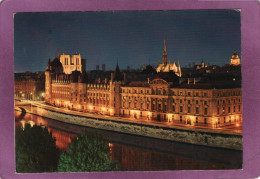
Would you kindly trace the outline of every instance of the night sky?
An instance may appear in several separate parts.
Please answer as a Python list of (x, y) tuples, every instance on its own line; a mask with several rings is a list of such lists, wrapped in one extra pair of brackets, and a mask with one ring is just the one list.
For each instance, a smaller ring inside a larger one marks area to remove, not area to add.
[(150, 64), (157, 65), (159, 58), (162, 62), (163, 44), (163, 40), (166, 39), (168, 58), (171, 62), (180, 60), (181, 68), (193, 62), (198, 65), (203, 58), (206, 63), (221, 65), (228, 64), (234, 50), (237, 50), (241, 58), (241, 45), (240, 12), (237, 10), (186, 10), (184, 11), (131, 11), (97, 12), (53, 12), (31, 13), (16, 13), (14, 17), (14, 57), (15, 63), (14, 72), (21, 72), (30, 71), (32, 72), (45, 70), (49, 58), (54, 59), (57, 55), (58, 48), (61, 54), (64, 53), (72, 54), (79, 52), (86, 61), (86, 70), (94, 70), (96, 65), (106, 64), (107, 70), (115, 68), (117, 60), (121, 70), (128, 66), (135, 68), (139, 67), (143, 64)]

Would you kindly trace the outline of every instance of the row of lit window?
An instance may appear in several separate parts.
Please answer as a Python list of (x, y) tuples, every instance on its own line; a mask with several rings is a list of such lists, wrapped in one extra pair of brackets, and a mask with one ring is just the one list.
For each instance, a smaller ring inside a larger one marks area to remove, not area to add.
[(150, 94), (149, 90), (141, 90), (143, 89), (139, 90), (135, 89), (130, 89), (132, 90), (128, 89), (128, 90), (123, 88), (122, 91), (124, 93), (133, 93), (138, 94), (136, 93), (143, 94)]
[[(136, 102), (134, 103), (129, 102), (128, 105), (128, 106), (130, 109), (132, 105), (130, 104), (133, 104), (133, 107), (136, 108), (137, 108), (137, 103)], [(150, 107), (149, 103), (150, 102), (146, 103), (146, 108), (149, 109), (149, 105)], [(143, 103), (140, 103), (140, 109), (143, 109), (144, 105), (143, 107)], [(125, 102), (123, 102), (122, 107), (125, 108), (126, 107)]]
[(104, 89), (102, 90), (106, 89), (110, 89), (110, 86), (105, 84), (104, 85), (94, 84), (88, 84), (87, 87), (87, 89), (94, 89), (92, 88), (97, 89)]
[[(242, 106), (238, 105), (238, 112), (241, 112), (241, 107)], [(220, 109), (218, 106), (217, 110), (217, 114), (220, 114)], [(231, 107), (228, 107), (228, 113), (231, 113)], [(233, 112), (236, 112), (236, 106), (233, 107)], [(225, 113), (225, 107), (222, 107), (222, 112)]]
[[(223, 105), (227, 103), (225, 102), (227, 101), (228, 104), (232, 103), (231, 102), (230, 98), (229, 100), (224, 100), (222, 100), (222, 103)], [(221, 102), (220, 103), (221, 100), (218, 100), (217, 103), (219, 106)], [(235, 99), (233, 99), (233, 103), (236, 103), (237, 100)], [(239, 104), (241, 101), (240, 97), (238, 100)]]
[(87, 93), (87, 96), (96, 96), (99, 97), (97, 96), (102, 97), (109, 97), (109, 94), (95, 93)]

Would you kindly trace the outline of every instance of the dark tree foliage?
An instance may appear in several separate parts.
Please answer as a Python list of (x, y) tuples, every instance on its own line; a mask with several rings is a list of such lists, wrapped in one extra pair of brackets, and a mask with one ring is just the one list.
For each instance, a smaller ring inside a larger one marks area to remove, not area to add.
[(110, 150), (108, 144), (105, 143), (101, 135), (84, 131), (83, 133), (73, 139), (72, 142), (66, 151), (62, 154), (58, 163), (58, 171), (61, 172), (75, 172), (96, 171), (107, 171), (118, 170), (119, 168), (118, 164), (114, 162), (110, 159)]
[(15, 139), (16, 165), (16, 172), (21, 173), (45, 172), (52, 172), (57, 170), (57, 166), (59, 155), (59, 151), (55, 144), (55, 140), (52, 136), (51, 132), (49, 133), (47, 129), (40, 126), (36, 126), (31, 127), (30, 125), (26, 125), (24, 129), (16, 129)]

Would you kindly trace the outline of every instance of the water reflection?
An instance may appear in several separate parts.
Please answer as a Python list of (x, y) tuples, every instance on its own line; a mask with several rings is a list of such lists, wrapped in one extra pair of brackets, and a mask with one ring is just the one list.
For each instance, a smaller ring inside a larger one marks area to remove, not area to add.
[(56, 139), (56, 144), (59, 149), (64, 150), (69, 146), (73, 137), (84, 130), (91, 131), (96, 131), (104, 136), (105, 139), (108, 143), (110, 148), (112, 160), (120, 162), (122, 170), (154, 171), (163, 170), (193, 170), (216, 169), (239, 169), (242, 165), (242, 152), (238, 151), (222, 149), (211, 148), (200, 146), (167, 141), (162, 140), (131, 135), (108, 131), (89, 128), (86, 127), (68, 124), (30, 114), (24, 114), (19, 111), (15, 111), (15, 127), (21, 127), (28, 123), (32, 125), (42, 125), (48, 127), (48, 129)]

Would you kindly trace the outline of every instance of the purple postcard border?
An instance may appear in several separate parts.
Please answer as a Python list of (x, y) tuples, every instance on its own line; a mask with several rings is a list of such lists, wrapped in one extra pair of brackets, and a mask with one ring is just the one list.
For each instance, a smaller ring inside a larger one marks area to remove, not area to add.
[[(220, 1), (214, 0), (187, 0), (185, 1), (179, 0), (85, 0), (5, 0), (0, 5), (0, 88), (0, 124), (1, 128), (0, 133), (0, 178), (60, 178), (149, 178), (244, 178), (257, 178), (260, 174), (260, 129), (260, 112), (259, 114), (260, 98), (259, 92), (260, 86), (260, 48), (260, 12), (259, 14), (260, 5), (259, 1), (233, 0), (229, 1), (221, 0)], [(242, 49), (242, 74), (243, 120), (243, 170), (188, 171), (132, 172), (116, 172), (82, 173), (56, 173), (34, 174), (15, 174), (14, 139), (14, 114), (13, 110), (14, 104), (14, 84), (13, 29), (13, 13), (18, 12), (32, 12), (55, 11), (100, 11), (123, 10), (184, 10), (187, 9), (241, 9)]]

